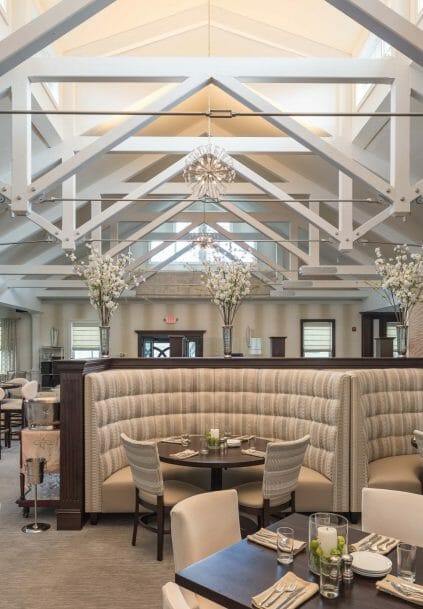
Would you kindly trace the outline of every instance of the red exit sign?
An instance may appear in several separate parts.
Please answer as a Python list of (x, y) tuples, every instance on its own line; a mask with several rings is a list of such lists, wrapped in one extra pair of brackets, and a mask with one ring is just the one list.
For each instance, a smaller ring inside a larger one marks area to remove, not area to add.
[(178, 320), (179, 319), (175, 316), (171, 315), (167, 315), (164, 319), (163, 321), (164, 321), (168, 324), (175, 324)]

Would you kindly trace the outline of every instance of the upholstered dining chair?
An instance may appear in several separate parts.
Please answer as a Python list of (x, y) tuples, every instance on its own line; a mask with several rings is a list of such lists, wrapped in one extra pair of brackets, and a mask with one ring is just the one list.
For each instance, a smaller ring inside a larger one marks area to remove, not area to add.
[(27, 379), (23, 377), (16, 377), (8, 380), (9, 383), (11, 383), (19, 385), (18, 387), (12, 388), (8, 390), (8, 397), (13, 399), (17, 399), (22, 398), (22, 387), (30, 382)]
[[(131, 470), (135, 488), (135, 502), (132, 546), (136, 546), (137, 531), (139, 522), (144, 527), (157, 532), (157, 560), (161, 561), (163, 557), (163, 535), (171, 531), (165, 529), (165, 517), (176, 503), (184, 499), (205, 492), (198, 487), (184, 482), (173, 480), (163, 480), (157, 446), (154, 441), (137, 441), (130, 438), (123, 432), (121, 438)], [(140, 505), (157, 516), (157, 528), (144, 521), (139, 511)]]
[(419, 430), (415, 430), (414, 429), (413, 434), (416, 440), (418, 451), (419, 449), (420, 454), (422, 457), (423, 459), (423, 431)]
[(263, 480), (246, 483), (236, 487), (240, 511), (256, 515), (258, 523), (258, 528), (269, 525), (271, 513), (277, 513), (288, 508), (295, 513), (295, 490), (297, 486), (301, 467), (303, 463), (305, 453), (311, 437), (307, 435), (299, 439), (291, 441), (285, 441), (271, 442), (267, 444), (264, 469)]
[(423, 546), (423, 530), (421, 516), (423, 512), (423, 495), (408, 492), (384, 489), (370, 488), (364, 488), (362, 492), (362, 530), (387, 536), (395, 537), (407, 543)]
[[(241, 539), (237, 492), (233, 489), (205, 493), (180, 501), (171, 511), (171, 531), (175, 571), (178, 571), (202, 559), (235, 543)], [(190, 591), (178, 587), (186, 603), (191, 607), (197, 607), (204, 609), (221, 607)], [(183, 609), (182, 600), (174, 585), (163, 589), (163, 597), (166, 601), (168, 609)]]
[(9, 448), (12, 437), (19, 438), (20, 432), (23, 426), (23, 399), (25, 399), (24, 391), (29, 387), (35, 385), (35, 393), (36, 395), (38, 385), (36, 381), (28, 382), (28, 380), (24, 378), (13, 378), (8, 382), (13, 383), (20, 384), (20, 387), (11, 389), (8, 392), (10, 397), (2, 401), (1, 406), (1, 411), (4, 417), (4, 425), (9, 430), (8, 437), (8, 444)]
[[(7, 423), (5, 416), (1, 410), (0, 412), (0, 458), (1, 460), (2, 442), (2, 436), (6, 447), (10, 447), (10, 424)], [(0, 386), (0, 408), (3, 401), (5, 397), (5, 392)]]
[(176, 583), (172, 582), (167, 582), (162, 588), (162, 605), (163, 609), (191, 609), (183, 594), (182, 590)]

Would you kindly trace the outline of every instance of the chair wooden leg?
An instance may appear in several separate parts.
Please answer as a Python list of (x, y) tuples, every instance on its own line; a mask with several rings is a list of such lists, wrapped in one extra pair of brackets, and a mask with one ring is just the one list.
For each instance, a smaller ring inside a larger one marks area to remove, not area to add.
[(294, 490), (291, 494), (291, 513), (295, 513), (296, 512), (295, 497), (295, 492)]
[(163, 502), (163, 497), (159, 496), (157, 499), (158, 503), (157, 510), (157, 560), (162, 562), (163, 558), (164, 531), (164, 511), (165, 513)]
[(139, 493), (138, 489), (136, 489), (135, 498), (134, 519), (133, 525), (132, 546), (136, 545), (137, 532), (139, 520)]
[(262, 514), (263, 514), (262, 518), (263, 522), (262, 527), (267, 527), (270, 523), (270, 502), (267, 498), (263, 500), (263, 505)]

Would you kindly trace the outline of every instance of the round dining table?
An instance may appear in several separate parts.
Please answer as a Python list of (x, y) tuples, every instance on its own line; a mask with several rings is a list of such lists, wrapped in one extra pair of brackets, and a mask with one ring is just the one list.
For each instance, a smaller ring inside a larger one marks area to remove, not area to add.
[(4, 381), (6, 382), (0, 382), (0, 388), (7, 390), (21, 387), (21, 385), (20, 383), (16, 383), (10, 382)]
[[(210, 450), (207, 455), (198, 454), (186, 459), (182, 459), (172, 455), (188, 448), (195, 451), (200, 451), (200, 440), (202, 436), (198, 435), (190, 436), (190, 443), (188, 447), (183, 447), (179, 444), (162, 441), (157, 443), (160, 460), (167, 463), (183, 466), (205, 468), (209, 468), (211, 473), (210, 486), (211, 490), (222, 490), (222, 475), (223, 469), (238, 467), (245, 467), (263, 464), (265, 460), (263, 456), (258, 456), (243, 454), (242, 450), (248, 449), (248, 441), (243, 441), (239, 447), (229, 447), (223, 451), (220, 449)], [(255, 443), (255, 448), (260, 451), (265, 451), (268, 440), (256, 438)]]

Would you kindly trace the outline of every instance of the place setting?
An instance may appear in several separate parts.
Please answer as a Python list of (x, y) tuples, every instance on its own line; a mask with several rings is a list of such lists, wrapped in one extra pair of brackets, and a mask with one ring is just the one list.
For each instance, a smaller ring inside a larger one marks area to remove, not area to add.
[(184, 460), (195, 456), (199, 455), (199, 452), (195, 450), (191, 449), (185, 449), (185, 450), (175, 453), (168, 455), (171, 457)]

